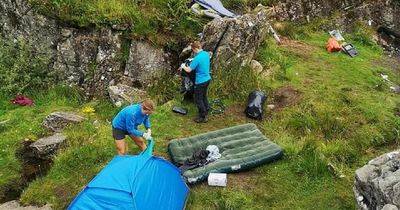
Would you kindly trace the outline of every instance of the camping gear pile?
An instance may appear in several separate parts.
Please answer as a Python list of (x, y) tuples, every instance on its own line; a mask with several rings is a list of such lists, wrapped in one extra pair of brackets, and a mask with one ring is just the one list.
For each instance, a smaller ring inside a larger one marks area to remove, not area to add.
[[(329, 32), (330, 36), (326, 45), (326, 50), (331, 53), (334, 52), (338, 52), (342, 51), (351, 57), (356, 57), (358, 54), (358, 52), (352, 44), (344, 42), (344, 39), (340, 32), (336, 30), (334, 30)], [(342, 42), (342, 44), (339, 43)]]

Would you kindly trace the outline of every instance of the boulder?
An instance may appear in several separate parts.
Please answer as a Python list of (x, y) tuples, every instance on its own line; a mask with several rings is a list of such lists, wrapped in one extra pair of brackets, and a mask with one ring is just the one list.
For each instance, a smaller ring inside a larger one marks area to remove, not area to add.
[(59, 133), (57, 133), (52, 136), (47, 137), (39, 139), (31, 144), (30, 143), (29, 147), (32, 153), (26, 156), (28, 156), (33, 157), (41, 159), (52, 159), (54, 155), (60, 146), (64, 141), (66, 138), (63, 134)]
[(117, 84), (116, 86), (109, 86), (108, 91), (111, 101), (118, 107), (122, 106), (124, 104), (130, 104), (140, 102), (144, 100), (147, 96), (147, 94), (145, 91), (125, 85), (121, 84)]
[(381, 209), (385, 207), (387, 209), (393, 209), (400, 208), (400, 150), (385, 154), (372, 160), (366, 165), (356, 170), (354, 185), (353, 189), (359, 209), (367, 210), (370, 209)]
[(0, 210), (52, 210), (51, 206), (48, 204), (44, 206), (40, 207), (36, 206), (22, 206), (18, 201), (14, 200), (12, 201), (11, 201), (4, 203), (0, 205)]
[(122, 81), (121, 82), (126, 85), (134, 87), (141, 88), (148, 87), (151, 83), (153, 79), (160, 76), (162, 72), (169, 71), (171, 68), (169, 61), (169, 55), (161, 49), (151, 45), (145, 42), (137, 41), (133, 40), (131, 44), (129, 52), (129, 57), (125, 69)]
[(256, 51), (259, 46), (264, 40), (271, 26), (268, 21), (270, 11), (263, 7), (258, 7), (252, 12), (236, 18), (229, 18), (215, 19), (206, 25), (203, 33), (203, 37), (201, 41), (205, 50), (212, 52), (213, 55), (212, 60), (212, 70), (227, 68), (230, 64), (248, 65), (253, 58)]
[(67, 126), (74, 124), (76, 124), (82, 122), (85, 118), (82, 117), (74, 113), (70, 112), (54, 112), (47, 116), (43, 123), (43, 126), (55, 132), (59, 132)]

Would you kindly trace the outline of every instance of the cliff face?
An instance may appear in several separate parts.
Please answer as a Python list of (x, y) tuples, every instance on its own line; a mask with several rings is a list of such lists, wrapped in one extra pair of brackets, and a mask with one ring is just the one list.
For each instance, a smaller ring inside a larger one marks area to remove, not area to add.
[[(145, 42), (134, 40), (127, 40), (122, 37), (123, 31), (107, 27), (101, 29), (93, 28), (78, 28), (62, 26), (55, 21), (37, 13), (28, 3), (27, 0), (5, 0), (0, 2), (0, 38), (6, 39), (12, 42), (16, 42), (23, 41), (28, 43), (51, 58), (49, 65), (53, 71), (56, 71), (57, 78), (55, 82), (62, 82), (77, 85), (83, 89), (87, 95), (103, 95), (107, 93), (107, 87), (119, 83), (142, 88), (147, 86), (153, 76), (158, 77), (160, 70), (169, 70), (170, 66), (167, 57), (169, 56), (164, 51)], [(122, 45), (127, 45), (125, 52), (123, 52)]]

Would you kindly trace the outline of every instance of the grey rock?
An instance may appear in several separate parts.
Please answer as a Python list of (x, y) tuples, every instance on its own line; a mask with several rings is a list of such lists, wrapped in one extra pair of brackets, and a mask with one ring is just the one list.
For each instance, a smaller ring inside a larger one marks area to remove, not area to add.
[(33, 157), (41, 159), (52, 159), (54, 155), (60, 146), (64, 141), (66, 138), (63, 134), (59, 133), (57, 133), (52, 136), (39, 139), (30, 145), (29, 146), (32, 153), (30, 156)]
[(263, 71), (263, 67), (258, 61), (254, 60), (253, 59), (250, 63), (250, 66), (256, 73), (261, 74)]
[(390, 204), (386, 204), (382, 209), (383, 210), (399, 210), (397, 209), (399, 208), (394, 205)]
[(372, 27), (384, 25), (396, 29), (400, 29), (400, 13), (398, 12), (400, 8), (400, 3), (395, 0), (379, 0), (373, 1), (351, 0), (344, 1), (340, 0), (283, 0), (275, 2), (274, 9), (276, 18), (281, 21), (306, 21), (318, 17), (331, 15), (337, 11), (343, 12), (343, 15), (338, 16), (336, 20), (331, 21), (332, 24), (328, 30), (339, 29), (346, 31), (351, 31), (354, 21), (364, 21), (366, 24), (368, 20), (372, 20)]
[(263, 7), (258, 7), (252, 12), (236, 18), (229, 18), (215, 19), (207, 24), (203, 32), (202, 44), (204, 49), (213, 53), (212, 62), (212, 69), (222, 69), (229, 66), (230, 64), (239, 65), (248, 65), (253, 58), (256, 50), (265, 38), (268, 32), (270, 25), (268, 21), (269, 19), (269, 10)]
[(44, 49), (40, 51), (50, 56), (55, 53), (54, 49), (60, 34), (60, 28), (54, 20), (48, 19), (34, 11), (26, 0), (2, 0), (0, 3), (0, 36), (10, 40), (29, 42), (37, 49)]
[(353, 191), (354, 192), (359, 209), (381, 209), (388, 204), (400, 209), (400, 151), (393, 151), (395, 152), (387, 153), (372, 160), (366, 165), (361, 168), (356, 170)]
[(119, 32), (113, 32), (109, 29), (94, 30), (78, 29), (71, 28), (67, 29), (63, 29), (65, 39), (59, 42), (57, 46), (57, 53), (53, 68), (60, 71), (61, 79), (66, 81), (69, 84), (73, 84), (79, 86), (85, 91), (86, 95), (92, 96), (95, 95), (105, 95), (110, 81), (119, 76), (113, 73), (120, 69), (121, 62), (116, 58), (121, 49), (121, 41)]
[(151, 83), (154, 78), (159, 77), (161, 73), (171, 69), (171, 67), (168, 58), (169, 56), (164, 51), (153, 46), (145, 42), (136, 41), (132, 41), (130, 48), (130, 52), (129, 56), (124, 73), (124, 80), (122, 81), (125, 85), (142, 88), (142, 87), (146, 87)]
[(52, 210), (51, 206), (48, 204), (44, 206), (40, 207), (34, 206), (21, 206), (19, 202), (14, 200), (12, 201), (11, 201), (4, 203), (0, 205), (0, 210)]
[(108, 89), (110, 98), (113, 103), (118, 107), (122, 106), (124, 104), (130, 104), (139, 102), (143, 100), (147, 97), (147, 93), (145, 91), (125, 85), (121, 84), (119, 84), (115, 86), (110, 86)]
[(47, 116), (43, 123), (43, 126), (55, 132), (59, 132), (67, 126), (69, 125), (76, 124), (82, 122), (85, 118), (82, 117), (74, 113), (70, 112), (54, 112)]

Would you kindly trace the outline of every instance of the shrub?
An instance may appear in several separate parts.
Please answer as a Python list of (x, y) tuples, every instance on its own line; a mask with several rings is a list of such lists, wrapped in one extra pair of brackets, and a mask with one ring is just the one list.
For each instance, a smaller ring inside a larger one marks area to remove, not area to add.
[(28, 89), (35, 88), (40, 89), (45, 88), (50, 84), (52, 75), (48, 66), (49, 60), (49, 56), (43, 53), (40, 49), (36, 49), (29, 43), (23, 40), (16, 42), (0, 39), (0, 85), (0, 92), (7, 94), (12, 94), (21, 93)]

